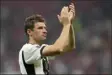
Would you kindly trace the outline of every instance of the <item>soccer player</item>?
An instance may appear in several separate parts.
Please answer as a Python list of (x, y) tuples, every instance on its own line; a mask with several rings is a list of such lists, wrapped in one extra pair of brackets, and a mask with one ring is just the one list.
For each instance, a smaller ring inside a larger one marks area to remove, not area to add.
[(39, 74), (43, 74), (48, 75), (49, 73), (48, 56), (54, 56), (71, 50), (76, 47), (75, 46), (75, 45), (74, 41), (75, 43), (74, 31), (72, 26), (72, 22), (75, 16), (75, 11), (74, 4), (72, 3), (68, 6), (64, 6), (62, 9), (60, 14), (58, 15), (57, 16), (59, 20), (59, 21), (63, 26), (62, 31), (59, 37), (54, 43), (54, 44), (51, 45), (43, 44), (43, 42), (46, 38), (47, 34), (46, 25), (44, 18), (41, 15), (35, 14), (26, 18), (25, 23), (25, 32), (28, 37), (28, 42), (25, 44), (24, 44), (19, 53), (19, 60), (20, 70), (22, 74), (33, 75)]

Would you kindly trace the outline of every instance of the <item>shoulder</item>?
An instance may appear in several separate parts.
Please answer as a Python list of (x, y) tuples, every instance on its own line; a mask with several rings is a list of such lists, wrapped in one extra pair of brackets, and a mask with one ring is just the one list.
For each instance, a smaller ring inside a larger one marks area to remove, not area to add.
[(22, 48), (22, 50), (27, 50), (32, 48), (34, 46), (30, 44), (24, 44)]
[(36, 48), (40, 48), (40, 46), (39, 45), (35, 45), (29, 44), (26, 43), (26, 45), (25, 43), (21, 49), (22, 51), (27, 52), (31, 51), (31, 49)]
[(49, 45), (45, 44), (42, 44), (41, 46), (37, 44), (34, 45), (30, 44), (26, 44), (28, 43), (24, 44), (21, 50), (25, 52), (29, 52), (35, 50), (36, 49), (40, 49)]
[(35, 45), (29, 44), (28, 45), (27, 43), (23, 45), (20, 51), (28, 52), (28, 53), (36, 50), (39, 49), (39, 50), (49, 45), (45, 44), (43, 44), (40, 46), (36, 44)]

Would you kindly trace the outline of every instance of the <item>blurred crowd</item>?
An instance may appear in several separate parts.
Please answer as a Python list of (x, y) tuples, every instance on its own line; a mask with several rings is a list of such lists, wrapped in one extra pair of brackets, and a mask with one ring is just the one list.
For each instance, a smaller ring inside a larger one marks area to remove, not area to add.
[[(75, 30), (76, 44), (76, 48), (69, 52), (64, 54), (55, 56), (55, 59), (53, 59), (49, 60), (50, 66), (50, 73), (53, 74), (112, 74), (111, 69), (111, 50), (112, 52), (111, 44), (112, 40), (111, 39), (111, 25), (112, 17), (111, 19), (112, 13), (112, 9), (111, 11), (112, 6), (112, 2), (107, 1), (103, 2), (99, 0), (99, 1), (93, 0), (95, 1), (80, 1), (76, 0), (75, 4), (76, 12), (76, 16), (74, 21), (73, 24)], [(0, 25), (1, 31), (1, 44), (0, 42), (1, 47), (0, 52), (1, 56), (0, 61), (1, 68), (0, 71), (1, 74), (20, 74), (18, 59), (19, 50), (21, 49), (22, 45), (26, 43), (27, 42), (26, 37), (24, 31), (24, 21), (26, 17), (31, 15), (34, 14), (40, 14), (44, 16), (47, 22), (48, 30), (48, 34), (47, 38), (49, 38), (44, 42), (47, 44), (53, 44), (60, 34), (62, 27), (57, 18), (57, 13), (58, 15), (61, 10), (61, 8), (65, 5), (71, 4), (69, 0), (64, 1), (60, 0), (56, 1), (43, 1), (39, 0), (41, 1), (2, 1), (1, 4), (1, 27)]]

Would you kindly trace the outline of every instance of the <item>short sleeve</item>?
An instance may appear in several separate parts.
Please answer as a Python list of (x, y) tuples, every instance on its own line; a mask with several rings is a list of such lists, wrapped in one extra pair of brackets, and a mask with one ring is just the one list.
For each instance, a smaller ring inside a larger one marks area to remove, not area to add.
[(26, 50), (24, 50), (24, 55), (25, 61), (27, 64), (31, 64), (36, 62), (36, 61), (41, 59), (42, 55), (42, 53), (43, 49), (48, 45), (45, 44), (43, 44), (40, 46), (33, 45)]

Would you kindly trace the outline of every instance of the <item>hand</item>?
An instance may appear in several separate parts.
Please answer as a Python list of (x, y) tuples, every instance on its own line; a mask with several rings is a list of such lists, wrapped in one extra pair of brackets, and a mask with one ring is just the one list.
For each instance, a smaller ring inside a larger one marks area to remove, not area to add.
[(57, 15), (60, 22), (61, 23), (64, 25), (66, 25), (70, 24), (69, 14), (69, 10), (68, 6), (64, 6), (61, 11), (60, 15)]
[(72, 2), (69, 6), (69, 14), (71, 22), (72, 22), (75, 17), (75, 7), (73, 3)]
[(75, 13), (74, 8), (74, 4), (72, 2), (69, 6), (68, 8), (68, 6), (64, 6), (61, 11), (60, 15), (57, 15), (60, 22), (61, 23), (64, 25), (70, 25), (73, 19), (74, 19)]

